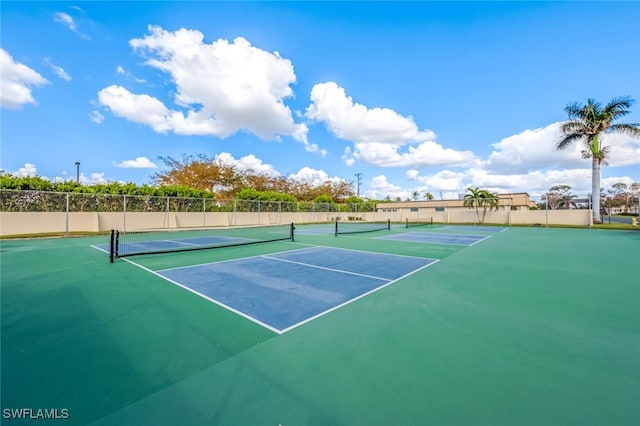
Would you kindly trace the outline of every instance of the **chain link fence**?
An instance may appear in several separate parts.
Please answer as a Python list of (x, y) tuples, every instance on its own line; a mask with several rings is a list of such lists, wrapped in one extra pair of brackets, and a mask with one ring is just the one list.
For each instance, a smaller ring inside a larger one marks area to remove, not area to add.
[(75, 193), (63, 193), (43, 191), (0, 190), (0, 212), (164, 212), (184, 213), (207, 212), (253, 212), (257, 213), (308, 212), (375, 212), (375, 203), (330, 203), (292, 202), (253, 200), (219, 200), (212, 198), (194, 198), (122, 195)]

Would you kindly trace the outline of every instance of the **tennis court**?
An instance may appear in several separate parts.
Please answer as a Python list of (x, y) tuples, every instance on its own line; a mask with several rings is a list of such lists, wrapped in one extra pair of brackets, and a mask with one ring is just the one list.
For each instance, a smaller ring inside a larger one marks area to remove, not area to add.
[[(67, 409), (65, 424), (120, 425), (148, 424), (309, 425), (435, 424), (440, 425), (573, 425), (596, 424), (635, 425), (640, 423), (640, 286), (637, 275), (640, 232), (579, 229), (511, 228), (506, 232), (452, 229), (437, 225), (405, 229), (393, 227), (372, 232), (335, 235), (313, 231), (326, 225), (296, 225), (296, 239), (237, 245), (230, 247), (117, 258), (109, 264), (108, 237), (1, 241), (2, 409)], [(460, 245), (421, 240), (437, 234), (482, 236), (476, 245)], [(48, 424), (47, 420), (3, 419), (3, 424)], [(142, 250), (175, 249), (175, 243), (153, 243)], [(253, 238), (228, 234), (224, 238)], [(218, 240), (203, 244), (218, 247)]]
[(402, 241), (416, 243), (425, 243), (442, 244), (466, 246), (472, 246), (490, 237), (483, 235), (457, 234), (453, 233), (417, 232), (409, 232), (407, 233), (390, 235), (378, 237), (380, 239)]

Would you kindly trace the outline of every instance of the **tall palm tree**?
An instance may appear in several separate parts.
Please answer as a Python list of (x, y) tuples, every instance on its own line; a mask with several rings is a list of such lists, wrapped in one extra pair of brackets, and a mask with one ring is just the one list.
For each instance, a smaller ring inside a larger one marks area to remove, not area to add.
[[(463, 206), (470, 208), (475, 208), (476, 218), (476, 223), (482, 224), (486, 218), (487, 209), (491, 210), (498, 209), (499, 201), (497, 194), (475, 187), (477, 188), (468, 188), (464, 197)], [(479, 209), (481, 206), (483, 210), (481, 220), (479, 217)]]
[(564, 149), (578, 141), (584, 141), (585, 149), (581, 152), (584, 159), (592, 158), (592, 207), (594, 223), (601, 223), (600, 208), (600, 165), (606, 165), (606, 160), (609, 153), (609, 146), (605, 146), (600, 139), (604, 133), (620, 133), (629, 135), (633, 137), (640, 137), (640, 124), (614, 124), (615, 120), (629, 113), (629, 109), (634, 101), (629, 97), (620, 97), (614, 99), (604, 106), (593, 99), (588, 99), (585, 105), (575, 102), (569, 104), (564, 108), (568, 115), (568, 120), (561, 126), (564, 137), (557, 145), (558, 150)]

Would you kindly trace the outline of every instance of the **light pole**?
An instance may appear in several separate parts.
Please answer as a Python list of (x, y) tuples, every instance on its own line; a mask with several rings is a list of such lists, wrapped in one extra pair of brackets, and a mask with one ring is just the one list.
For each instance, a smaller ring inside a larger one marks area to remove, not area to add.
[(359, 197), (360, 191), (360, 186), (362, 182), (362, 173), (356, 173), (355, 175), (357, 179), (357, 197)]
[(76, 175), (76, 183), (79, 184), (80, 170), (80, 163), (81, 162), (77, 161), (75, 163), (77, 171)]

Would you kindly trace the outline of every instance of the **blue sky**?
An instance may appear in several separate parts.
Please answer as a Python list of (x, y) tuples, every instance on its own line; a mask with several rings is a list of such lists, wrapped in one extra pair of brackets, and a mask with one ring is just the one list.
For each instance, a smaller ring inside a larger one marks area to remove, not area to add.
[[(630, 96), (637, 101), (622, 122), (640, 122), (640, 3), (628, 2), (31, 2), (3, 1), (0, 6), (1, 130), (0, 168), (11, 174), (75, 180), (78, 160), (83, 183), (117, 181), (149, 184), (151, 175), (166, 168), (160, 157), (203, 154), (261, 172), (316, 181), (335, 179), (356, 180), (355, 173), (362, 173), (361, 195), (372, 198), (409, 197), (413, 191), (451, 198), (475, 186), (501, 192), (526, 192), (535, 197), (557, 184), (569, 184), (577, 195), (590, 193), (590, 161), (581, 159), (580, 146), (561, 152), (555, 150), (566, 103), (594, 98), (604, 103), (618, 96)], [(604, 188), (618, 182), (640, 182), (640, 140), (606, 135), (613, 154), (602, 173)]]

